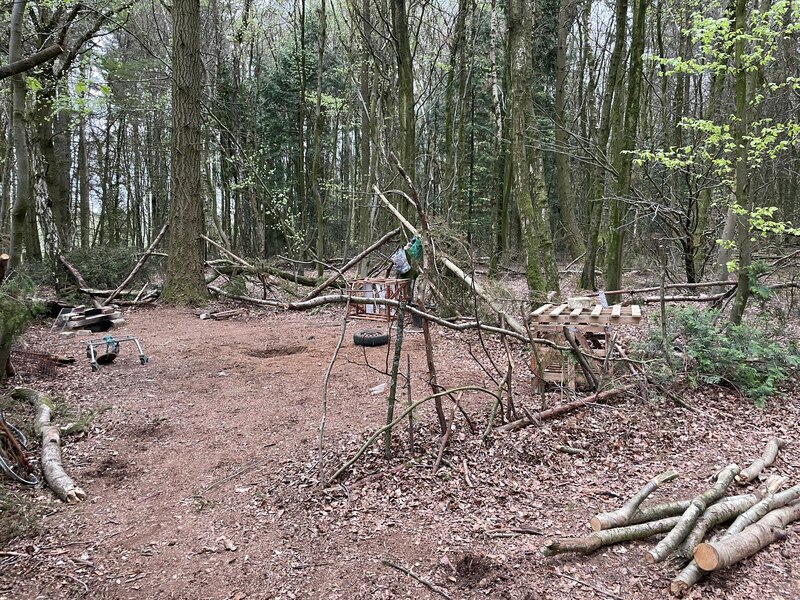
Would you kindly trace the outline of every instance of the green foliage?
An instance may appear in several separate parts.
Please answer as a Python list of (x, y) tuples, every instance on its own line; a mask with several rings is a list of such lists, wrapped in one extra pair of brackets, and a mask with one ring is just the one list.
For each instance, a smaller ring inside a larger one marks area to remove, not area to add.
[(242, 296), (246, 296), (250, 293), (247, 288), (247, 279), (241, 275), (237, 275), (229, 279), (231, 280), (224, 286), (225, 291), (232, 294)]
[(0, 283), (0, 340), (10, 343), (21, 333), (29, 322), (41, 311), (40, 304), (31, 302), (29, 298), (35, 290), (35, 286), (29, 278), (19, 274)]
[[(130, 247), (102, 246), (87, 250), (78, 249), (66, 254), (67, 260), (82, 274), (88, 285), (94, 288), (115, 288), (132, 270), (138, 258), (135, 252)], [(135, 287), (137, 283), (140, 285), (153, 274), (154, 264), (149, 260), (137, 274), (131, 285)]]
[[(719, 319), (719, 312), (715, 310), (704, 310), (691, 307), (672, 309), (668, 312), (667, 343), (673, 368), (682, 362), (685, 377), (694, 388), (704, 384), (728, 385), (735, 388), (754, 401), (757, 406), (763, 407), (767, 398), (775, 393), (780, 385), (786, 381), (800, 364), (800, 349), (794, 341), (782, 341), (778, 331), (771, 331), (766, 324), (749, 324), (734, 325), (725, 319)], [(648, 339), (637, 349), (644, 359), (650, 359), (648, 369), (655, 378), (665, 379), (673, 374), (664, 356), (660, 324), (649, 331)]]

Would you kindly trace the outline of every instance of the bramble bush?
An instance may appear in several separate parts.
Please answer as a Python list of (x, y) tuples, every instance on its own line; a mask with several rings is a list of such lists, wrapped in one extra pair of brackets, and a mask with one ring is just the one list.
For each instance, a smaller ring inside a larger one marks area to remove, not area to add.
[(646, 341), (639, 346), (638, 355), (648, 362), (647, 370), (655, 379), (665, 381), (681, 374), (695, 388), (706, 383), (734, 387), (760, 407), (764, 406), (766, 399), (777, 392), (779, 388), (800, 366), (800, 350), (794, 340), (785, 340), (778, 330), (768, 328), (767, 323), (751, 323), (735, 325), (720, 316), (717, 310), (689, 308), (670, 308), (667, 317), (666, 354), (660, 324), (650, 330)]

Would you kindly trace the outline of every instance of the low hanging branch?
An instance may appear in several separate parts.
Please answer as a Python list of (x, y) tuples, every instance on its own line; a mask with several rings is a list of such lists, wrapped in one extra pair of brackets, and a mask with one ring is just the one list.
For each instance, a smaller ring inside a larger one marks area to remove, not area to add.
[[(507, 314), (488, 293), (484, 290), (480, 284), (467, 274), (447, 257), (437, 253), (436, 259), (446, 268), (458, 278), (474, 293), (482, 300), (499, 316), (505, 319), (509, 327), (520, 337), (525, 335), (525, 330), (522, 324), (512, 316)], [(419, 232), (397, 209), (386, 197), (376, 185), (372, 187), (373, 189), (385, 206), (412, 235), (419, 236)]]
[(590, 403), (602, 402), (637, 388), (637, 384), (628, 384), (618, 388), (601, 392), (531, 415), (534, 418), (525, 417), (502, 426), (496, 428), (495, 431), (500, 432), (512, 431), (559, 416), (582, 407)]
[[(230, 293), (220, 288), (208, 285), (208, 290), (215, 294), (229, 298), (263, 306), (268, 306), (282, 308), (286, 310), (305, 310), (331, 303), (345, 303), (349, 301), (353, 304), (368, 305), (378, 305), (399, 308), (400, 302), (396, 300), (381, 298), (370, 298), (354, 297), (344, 294), (320, 296), (307, 301), (292, 302), (288, 303), (275, 300), (264, 300)], [(490, 325), (477, 321), (469, 321), (461, 323), (455, 323), (419, 309), (415, 306), (409, 304), (405, 307), (407, 312), (414, 314), (426, 320), (456, 331), (465, 331), (479, 328), (483, 331), (506, 335), (524, 342), (531, 341), (526, 335), (520, 335), (513, 331)], [(545, 345), (561, 350), (569, 348), (559, 346), (551, 340), (534, 338), (533, 343)]]
[(671, 554), (689, 533), (700, 516), (706, 509), (710, 505), (722, 497), (735, 476), (739, 471), (738, 465), (732, 464), (724, 468), (718, 475), (715, 485), (693, 499), (691, 504), (681, 517), (678, 523), (663, 540), (647, 553), (646, 558), (648, 563), (656, 563), (662, 561)]
[[(60, 262), (64, 265), (67, 270), (73, 277), (76, 281), (79, 289), (87, 289), (89, 287), (85, 280), (79, 271), (70, 263), (66, 259), (62, 254), (58, 256)], [(99, 308), (103, 305), (94, 297), (90, 295), (91, 302), (95, 308)]]
[(616, 511), (598, 514), (591, 518), (590, 524), (593, 531), (599, 531), (628, 525), (631, 519), (637, 511), (642, 502), (659, 487), (665, 483), (671, 482), (679, 476), (676, 470), (670, 470), (656, 476), (646, 485), (640, 490), (622, 507)]
[(336, 271), (338, 272), (318, 285), (305, 296), (302, 300), (309, 300), (317, 296), (328, 287), (335, 283), (337, 279), (341, 278), (345, 272), (357, 264), (367, 256), (382, 246), (400, 233), (402, 228), (398, 227), (387, 233), (374, 243), (353, 258)]
[(52, 399), (48, 396), (31, 389), (23, 388), (16, 388), (12, 394), (13, 398), (26, 401), (34, 405), (36, 412), (35, 431), (41, 435), (41, 463), (44, 474), (45, 480), (50, 488), (59, 498), (69, 503), (80, 502), (86, 498), (86, 494), (67, 474), (62, 465), (59, 428), (51, 424)]
[(773, 437), (768, 441), (763, 456), (756, 460), (748, 467), (740, 472), (735, 478), (737, 483), (741, 485), (745, 485), (754, 480), (760, 475), (764, 468), (773, 464), (777, 456), (779, 450), (785, 446), (786, 442), (782, 438)]
[(627, 541), (645, 539), (655, 535), (665, 533), (671, 530), (680, 520), (679, 515), (659, 520), (598, 531), (586, 536), (574, 538), (556, 538), (547, 540), (542, 549), (543, 556), (551, 556), (561, 553), (572, 552), (588, 554), (602, 547)]
[(148, 259), (152, 254), (158, 244), (161, 240), (168, 229), (169, 223), (165, 223), (160, 231), (133, 268), (130, 273), (116, 289), (112, 291), (106, 299), (102, 303), (103, 306), (107, 305), (114, 300), (119, 293), (129, 284)]

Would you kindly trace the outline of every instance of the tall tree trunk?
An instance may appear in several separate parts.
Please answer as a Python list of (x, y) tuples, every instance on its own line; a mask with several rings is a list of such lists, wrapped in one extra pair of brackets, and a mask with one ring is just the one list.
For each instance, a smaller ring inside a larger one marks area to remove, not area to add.
[(89, 166), (88, 154), (89, 150), (86, 138), (86, 119), (84, 115), (80, 115), (78, 130), (77, 167), (80, 226), (80, 247), (85, 250), (89, 249), (90, 241), (90, 189)]
[[(11, 77), (12, 99), (12, 132), (16, 163), (16, 187), (12, 211), (11, 226), (9, 270), (19, 267), (26, 232), (27, 214), (31, 208), (33, 196), (31, 187), (30, 168), (25, 121), (26, 84), (24, 75), (20, 73)], [(11, 15), (8, 59), (11, 64), (21, 58), (22, 22), (27, 1), (19, 0), (13, 3)]]
[[(625, 225), (624, 221), (628, 211), (628, 206), (626, 198), (630, 191), (632, 170), (632, 152), (635, 147), (640, 111), (640, 100), (643, 72), (643, 56), (645, 44), (645, 20), (648, 0), (637, 0), (634, 6), (633, 23), (631, 37), (630, 64), (621, 151), (615, 164), (618, 176), (616, 191), (616, 198), (612, 201), (609, 221), (610, 235), (607, 272), (605, 279), (606, 287), (610, 289), (620, 289), (623, 260), (623, 252), (625, 236)], [(610, 301), (615, 301), (612, 297)]]
[(311, 174), (311, 182), (315, 199), (317, 227), (316, 235), (317, 277), (323, 277), (324, 243), (324, 227), (325, 223), (324, 204), (321, 188), (321, 180), (320, 169), (323, 122), (322, 105), (323, 62), (326, 37), (326, 6), (327, 0), (322, 0), (318, 14), (319, 18), (318, 49), (317, 80), (313, 143), (313, 154)]
[(163, 298), (167, 301), (184, 305), (204, 302), (207, 296), (203, 274), (204, 250), (201, 237), (204, 227), (201, 188), (201, 129), (200, 98), (202, 78), (202, 64), (200, 54), (200, 0), (174, 0), (172, 9), (173, 29), (172, 61), (173, 69), (172, 104), (173, 109), (172, 134), (172, 156), (170, 226), (170, 241)]
[[(612, 107), (616, 99), (618, 104), (622, 92), (623, 74), (622, 64), (625, 48), (628, 0), (615, 0), (615, 21), (614, 46), (609, 61), (608, 73), (605, 84), (601, 108), (600, 123), (595, 146), (602, 161), (608, 154), (608, 146), (612, 125)], [(590, 216), (586, 255), (579, 285), (584, 289), (596, 289), (596, 278), (595, 273), (599, 247), (599, 237), (604, 205), (604, 193), (605, 169), (600, 165), (594, 165), (591, 169), (589, 188)]]
[(443, 208), (446, 218), (452, 218), (452, 211), (459, 208), (459, 192), (460, 188), (458, 167), (460, 158), (456, 141), (458, 125), (462, 121), (461, 108), (464, 100), (463, 96), (466, 78), (465, 67), (466, 19), (468, 8), (467, 0), (459, 0), (450, 49), (449, 69), (447, 73), (445, 89), (444, 132), (444, 149), (445, 165), (443, 187)]
[[(397, 108), (398, 112), (399, 160), (412, 182), (415, 181), (416, 165), (416, 143), (412, 54), (408, 26), (406, 0), (390, 0), (392, 12), (392, 37), (394, 42), (397, 65)], [(402, 215), (413, 220), (417, 217), (413, 208), (406, 200), (400, 203)], [(403, 181), (403, 189), (407, 187)]]
[(58, 241), (58, 251), (62, 253), (71, 250), (72, 228), (72, 220), (70, 212), (70, 181), (71, 163), (69, 117), (68, 111), (57, 107), (57, 81), (48, 78), (44, 89), (37, 94), (33, 115), (35, 123), (36, 141), (44, 161), (44, 178)]
[(751, 262), (751, 249), (749, 216), (752, 206), (748, 176), (748, 155), (749, 141), (746, 135), (749, 117), (747, 104), (748, 94), (748, 74), (745, 69), (744, 62), (746, 18), (746, 0), (736, 0), (735, 23), (734, 63), (735, 71), (735, 111), (736, 119), (733, 125), (733, 137), (736, 150), (735, 155), (735, 173), (736, 237), (738, 256), (738, 283), (735, 297), (731, 310), (730, 320), (735, 324), (740, 324), (750, 294), (749, 281)]
[(508, 50), (510, 65), (509, 95), (510, 134), (511, 142), (510, 159), (513, 164), (513, 191), (519, 213), (522, 241), (526, 256), (526, 278), (531, 299), (535, 301), (549, 288), (557, 290), (558, 282), (553, 280), (554, 262), (549, 224), (543, 217), (546, 201), (542, 176), (541, 154), (534, 149), (528, 131), (535, 129), (532, 90), (533, 68), (531, 42), (533, 31), (533, 7), (529, 0), (509, 0), (507, 4)]
[(557, 38), (555, 58), (555, 82), (554, 105), (555, 129), (554, 127), (556, 184), (561, 222), (564, 228), (567, 245), (572, 260), (579, 258), (585, 251), (584, 243), (577, 221), (575, 210), (575, 197), (572, 192), (569, 161), (570, 157), (569, 150), (570, 144), (567, 130), (566, 107), (567, 53), (567, 39), (577, 12), (577, 0), (562, 0), (558, 15)]

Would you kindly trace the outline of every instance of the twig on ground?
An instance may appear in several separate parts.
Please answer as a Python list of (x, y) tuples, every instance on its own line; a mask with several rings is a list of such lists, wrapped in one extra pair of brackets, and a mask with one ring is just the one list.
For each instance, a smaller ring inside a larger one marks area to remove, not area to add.
[(413, 571), (384, 558), (381, 562), (386, 566), (396, 569), (407, 575), (422, 584), (433, 592), (438, 594), (447, 599), (452, 600), (452, 597), (447, 592), (436, 586), (432, 583), (417, 575)]
[(556, 574), (560, 576), (575, 582), (591, 589), (604, 596), (618, 600), (623, 600), (620, 596), (613, 594), (602, 589), (594, 585), (581, 580), (556, 570)]

